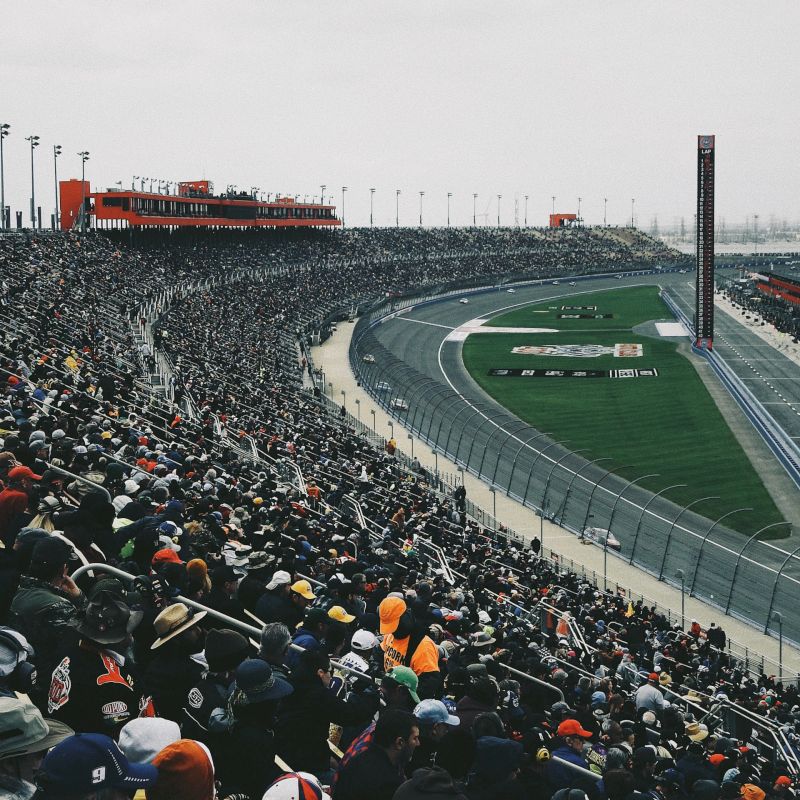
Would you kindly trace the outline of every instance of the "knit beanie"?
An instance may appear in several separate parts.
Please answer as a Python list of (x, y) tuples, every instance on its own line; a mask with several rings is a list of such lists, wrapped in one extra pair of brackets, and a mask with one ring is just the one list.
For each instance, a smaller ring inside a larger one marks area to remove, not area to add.
[(211, 583), (208, 574), (208, 568), (205, 561), (199, 558), (190, 560), (187, 564), (186, 569), (190, 582), (199, 587), (206, 593), (211, 592)]
[(155, 785), (147, 790), (147, 800), (214, 800), (214, 771), (211, 759), (206, 748), (196, 740), (182, 739), (164, 748), (151, 762), (158, 768), (158, 778)]
[(248, 640), (239, 633), (229, 629), (218, 629), (214, 628), (207, 633), (205, 644), (205, 655), (210, 672), (224, 672), (233, 670), (247, 658), (250, 648)]
[(167, 746), (178, 741), (181, 737), (180, 729), (177, 723), (166, 718), (148, 717), (134, 719), (125, 724), (120, 731), (118, 745), (130, 762), (139, 763), (151, 763), (157, 754)]

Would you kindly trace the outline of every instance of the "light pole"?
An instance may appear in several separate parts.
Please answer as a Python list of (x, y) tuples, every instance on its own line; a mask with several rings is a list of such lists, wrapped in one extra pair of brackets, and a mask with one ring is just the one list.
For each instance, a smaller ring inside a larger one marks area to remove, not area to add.
[(552, 214), (555, 215), (555, 206), (556, 196), (551, 196), (552, 200)]
[(399, 197), (401, 193), (401, 189), (396, 189), (396, 227), (399, 227)]
[(342, 186), (341, 190), (342, 192), (342, 212), (341, 210), (342, 225), (344, 228), (345, 222), (345, 194), (347, 190), (347, 186)]
[(375, 188), (370, 188), (370, 227), (373, 227), (373, 218), (374, 198)]
[(344, 390), (340, 390), (341, 395), (343, 399), (343, 407), (346, 412), (346, 391)]
[(321, 185), (321, 189), (320, 204), (324, 206), (324, 204), (326, 185)]
[(577, 221), (579, 226), (581, 223), (581, 204), (582, 198), (578, 197)]
[(603, 224), (605, 228), (607, 225), (607, 197), (604, 197), (604, 215)]
[(412, 460), (414, 457), (414, 440), (412, 434), (408, 433), (407, 438), (410, 442), (411, 456)]
[(492, 495), (493, 512), (492, 513), (493, 523), (493, 527), (496, 532), (498, 527), (497, 523), (496, 510), (496, 490), (493, 486), (488, 489)]
[(772, 618), (778, 623), (779, 641), (779, 681), (783, 683), (783, 669), (782, 665), (783, 645), (783, 635), (782, 631), (783, 619), (782, 613), (776, 611), (772, 613)]
[(631, 228), (635, 228), (635, 215), (634, 211), (635, 207), (635, 198), (631, 198)]
[(524, 226), (527, 227), (528, 223), (528, 202), (529, 196), (526, 194), (524, 197), (525, 202), (524, 211)]
[(357, 419), (360, 425), (361, 422), (360, 411), (360, 400), (359, 398), (355, 398), (354, 402), (355, 402), (357, 410)]
[(678, 569), (675, 574), (675, 577), (681, 581), (681, 626), (682, 630), (685, 630), (685, 574), (682, 569)]
[(56, 230), (59, 225), (59, 208), (58, 185), (57, 160), (62, 151), (62, 147), (59, 145), (53, 145), (54, 165), (54, 178), (55, 200), (55, 219), (54, 219)]
[(497, 224), (499, 228), (500, 226), (500, 203), (502, 196), (503, 195), (499, 194), (497, 196)]
[(473, 227), (476, 227), (476, 200), (478, 195), (477, 193), (473, 193)]
[(438, 451), (435, 447), (432, 452), (433, 452), (434, 457), (435, 461), (435, 472), (437, 480), (437, 485), (438, 483)]
[(419, 197), (420, 201), (419, 210), (419, 226), (422, 227), (423, 223), (423, 199), (425, 192), (423, 191), (419, 191)]
[(451, 226), (450, 225), (450, 201), (452, 196), (452, 192), (448, 192), (447, 195), (447, 227)]
[[(82, 195), (81, 218), (81, 232), (86, 233), (86, 213), (85, 204), (86, 200), (85, 193), (85, 164), (90, 155), (88, 151), (82, 151), (77, 154), (81, 157), (82, 181)], [(151, 193), (152, 191), (152, 184), (151, 186)]]
[(3, 141), (9, 134), (10, 124), (3, 122), (0, 126), (0, 230), (5, 229), (6, 225), (6, 215), (4, 189), (4, 172), (3, 149)]
[(36, 222), (35, 191), (34, 155), (34, 149), (40, 145), (40, 137), (38, 136), (32, 135), (24, 138), (25, 140), (30, 142), (31, 156), (31, 226), (34, 231), (37, 227)]
[(376, 431), (376, 413), (375, 409), (371, 409), (372, 421), (372, 426), (373, 432), (375, 435)]
[(390, 438), (392, 439), (396, 438), (394, 436), (394, 425), (392, 420), (388, 420), (387, 423), (390, 429), (391, 433)]

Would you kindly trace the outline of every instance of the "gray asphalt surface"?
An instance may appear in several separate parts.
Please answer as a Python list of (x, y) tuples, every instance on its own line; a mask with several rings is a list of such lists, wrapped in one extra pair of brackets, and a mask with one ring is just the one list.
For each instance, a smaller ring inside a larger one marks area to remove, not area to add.
[[(774, 543), (749, 542), (740, 535), (695, 514), (607, 472), (602, 462), (592, 465), (507, 412), (474, 383), (461, 363), (461, 343), (443, 341), (451, 330), (472, 319), (493, 316), (512, 306), (624, 286), (657, 284), (669, 289), (691, 316), (693, 300), (689, 274), (670, 273), (652, 276), (592, 279), (570, 287), (567, 282), (518, 288), (513, 295), (498, 289), (470, 297), (466, 306), (453, 299), (438, 304), (403, 310), (362, 336), (356, 343), (359, 354), (373, 353), (375, 365), (358, 362), (364, 387), (385, 403), (397, 397), (408, 405), (408, 411), (396, 410), (398, 419), (484, 479), (576, 532), (590, 525), (610, 529), (621, 542), (620, 556), (674, 584), (677, 569), (683, 570), (687, 589), (737, 616), (765, 625), (771, 610), (784, 614), (784, 636), (800, 642), (800, 616), (794, 612), (800, 581), (800, 561), (788, 557), (795, 548), (794, 540)], [(736, 354), (763, 351), (764, 342), (721, 313), (717, 317), (719, 351), (742, 377), (755, 378), (751, 369), (757, 365), (765, 381), (748, 381), (763, 393), (771, 391), (768, 384), (792, 384), (792, 395), (783, 392), (787, 407), (769, 406), (778, 421), (798, 422), (791, 403), (800, 390), (800, 368), (775, 351), (756, 363)], [(375, 393), (379, 382), (387, 382), (392, 390)]]

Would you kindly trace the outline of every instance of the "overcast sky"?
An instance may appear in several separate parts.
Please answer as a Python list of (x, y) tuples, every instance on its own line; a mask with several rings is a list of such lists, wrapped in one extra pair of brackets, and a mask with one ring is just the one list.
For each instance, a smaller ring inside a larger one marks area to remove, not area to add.
[(795, 0), (759, 2), (618, 2), (614, 0), (567, 2), (440, 0), (253, 1), (9, 2), (0, 27), (0, 120), (13, 126), (5, 144), (6, 203), (27, 211), (30, 193), (30, 153), (24, 136), (38, 134), (43, 144), (36, 152), (36, 194), (46, 220), (54, 207), (52, 144), (63, 145), (59, 177), (80, 177), (79, 150), (91, 151), (86, 174), (94, 186), (130, 185), (132, 174), (173, 180), (211, 178), (218, 190), (231, 183), (267, 191), (318, 195), (323, 182), (339, 204), (343, 185), (349, 186), (344, 213), (349, 224), (369, 223), (369, 187), (375, 187), (375, 224), (394, 224), (396, 188), (401, 189), (400, 224), (418, 224), (420, 190), (424, 190), (424, 224), (445, 224), (447, 191), (453, 192), (451, 220), (459, 226), (472, 223), (472, 192), (477, 192), (479, 221), (497, 222), (497, 194), (503, 224), (513, 224), (515, 196), (523, 222), (525, 193), (529, 195), (528, 223), (544, 224), (555, 194), (557, 210), (575, 212), (579, 195), (586, 223), (602, 223), (605, 196), (610, 224), (629, 221), (634, 196), (638, 225), (648, 228), (657, 213), (661, 227), (694, 213), (696, 134), (717, 134), (717, 214), (733, 224), (754, 213), (800, 221), (800, 105), (798, 101), (800, 5)]

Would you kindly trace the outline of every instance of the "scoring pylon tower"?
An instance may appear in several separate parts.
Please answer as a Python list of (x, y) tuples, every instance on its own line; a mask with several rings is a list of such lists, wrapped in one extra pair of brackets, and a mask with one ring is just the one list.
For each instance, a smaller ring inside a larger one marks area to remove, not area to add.
[(698, 167), (696, 233), (696, 294), (695, 343), (697, 347), (711, 350), (713, 346), (714, 318), (714, 175), (715, 135), (698, 135)]

